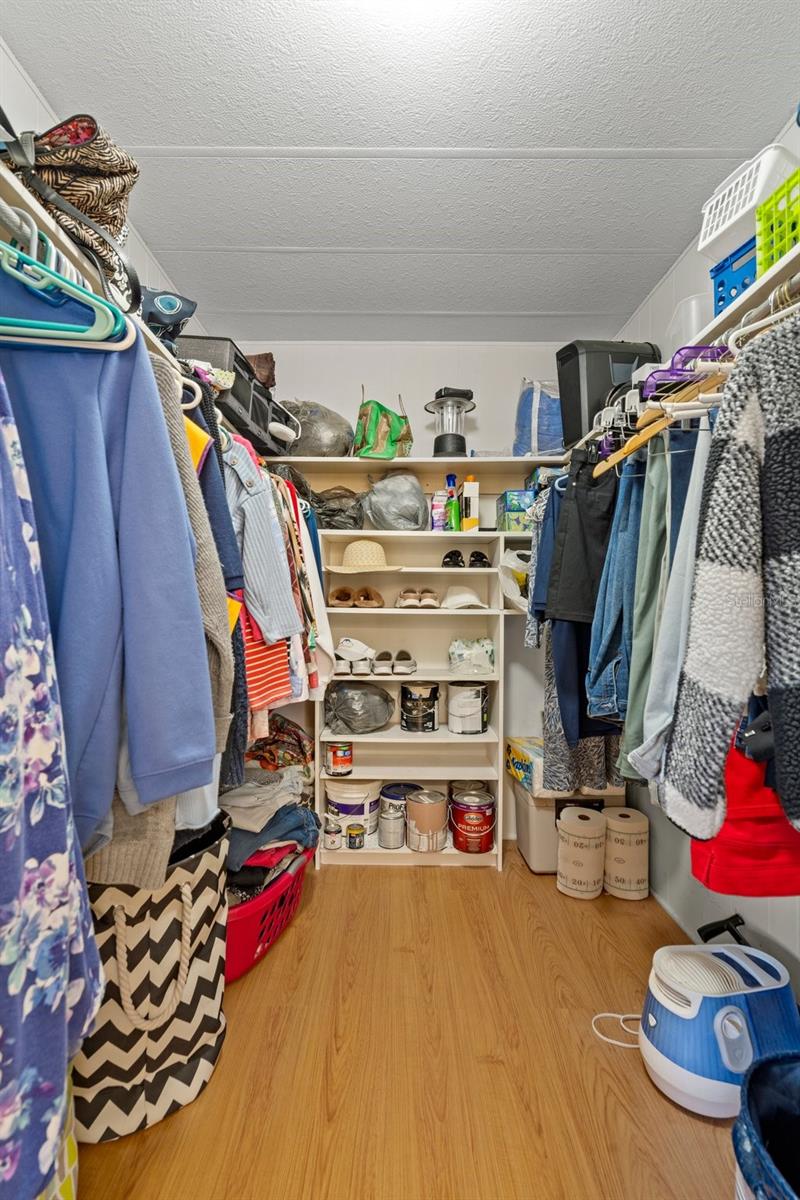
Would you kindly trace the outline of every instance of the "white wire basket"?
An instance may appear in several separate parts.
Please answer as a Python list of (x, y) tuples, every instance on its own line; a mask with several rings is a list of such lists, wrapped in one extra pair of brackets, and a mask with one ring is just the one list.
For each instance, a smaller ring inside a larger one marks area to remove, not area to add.
[(702, 208), (703, 220), (697, 249), (716, 263), (731, 254), (755, 234), (755, 210), (792, 172), (799, 165), (794, 155), (781, 144), (772, 144), (731, 173), (718, 187)]

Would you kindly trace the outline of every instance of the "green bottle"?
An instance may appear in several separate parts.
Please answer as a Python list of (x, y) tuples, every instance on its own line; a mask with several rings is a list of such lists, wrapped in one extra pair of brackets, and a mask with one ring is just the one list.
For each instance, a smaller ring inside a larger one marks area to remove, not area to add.
[(460, 508), (457, 495), (456, 480), (456, 474), (449, 474), (446, 476), (447, 498), (445, 508), (445, 526), (446, 530), (452, 532), (461, 530), (461, 521)]

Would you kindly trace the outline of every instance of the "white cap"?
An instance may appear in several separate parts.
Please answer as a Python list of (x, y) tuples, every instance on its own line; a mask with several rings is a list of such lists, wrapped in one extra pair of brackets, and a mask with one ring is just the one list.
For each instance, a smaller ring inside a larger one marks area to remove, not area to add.
[(476, 592), (468, 587), (460, 584), (448, 587), (442, 606), (448, 609), (473, 608), (488, 608), (486, 604), (480, 600)]

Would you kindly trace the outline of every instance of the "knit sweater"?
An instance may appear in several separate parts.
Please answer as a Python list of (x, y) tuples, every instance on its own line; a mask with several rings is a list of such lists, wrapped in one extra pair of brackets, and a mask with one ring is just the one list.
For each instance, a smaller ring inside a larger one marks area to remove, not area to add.
[(225, 585), (203, 496), (190, 454), (184, 424), (180, 387), (175, 372), (160, 357), (152, 355), (151, 360), (164, 413), (171, 446), (176, 462), (190, 522), (196, 545), (195, 574), (200, 600), (209, 666), (216, 734), (216, 746), (218, 753), (224, 750), (231, 718), (231, 703), (234, 669)]
[(679, 682), (675, 720), (666, 756), (660, 799), (668, 818), (694, 836), (706, 840), (718, 833), (725, 816), (724, 764), (736, 723), (766, 664), (770, 710), (775, 730), (777, 790), (789, 821), (800, 829), (800, 319), (794, 316), (760, 337), (742, 352), (726, 386), (712, 440), (702, 498), (687, 650)]

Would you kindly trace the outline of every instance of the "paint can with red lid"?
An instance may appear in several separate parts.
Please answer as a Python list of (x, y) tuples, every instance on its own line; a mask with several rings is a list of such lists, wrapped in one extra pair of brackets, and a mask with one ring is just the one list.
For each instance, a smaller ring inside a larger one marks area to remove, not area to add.
[(466, 853), (488, 853), (493, 849), (496, 820), (496, 804), (494, 796), (486, 790), (465, 791), (454, 794), (450, 807), (450, 824), (454, 849)]

